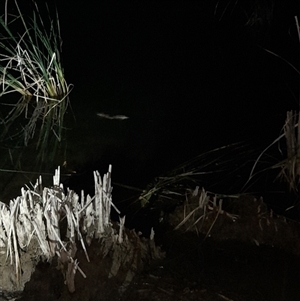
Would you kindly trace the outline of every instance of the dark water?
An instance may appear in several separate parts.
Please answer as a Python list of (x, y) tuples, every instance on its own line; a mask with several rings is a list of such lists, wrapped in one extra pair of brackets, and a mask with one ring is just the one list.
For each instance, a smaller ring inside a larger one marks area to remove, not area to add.
[[(245, 153), (234, 152), (228, 164), (236, 165), (254, 161), (262, 150), (278, 137), (285, 121), (286, 111), (298, 108), (298, 75), (287, 63), (264, 50), (268, 49), (287, 59), (295, 66), (299, 65), (299, 47), (294, 26), (293, 11), (276, 6), (272, 26), (253, 29), (246, 26), (246, 16), (237, 10), (231, 17), (227, 15), (221, 21), (214, 15), (215, 5), (195, 2), (177, 2), (171, 5), (167, 2), (148, 4), (144, 3), (116, 4), (104, 0), (97, 10), (87, 3), (84, 9), (74, 3), (69, 11), (61, 2), (61, 24), (64, 43), (63, 53), (66, 76), (75, 86), (70, 98), (76, 119), (68, 133), (69, 159), (80, 174), (89, 173), (88, 184), (92, 178), (90, 170), (99, 169), (103, 174), (109, 164), (113, 164), (113, 179), (117, 182), (142, 189), (157, 176), (164, 174), (184, 162), (208, 150), (241, 141), (251, 154), (249, 159)], [(120, 121), (99, 119), (96, 115), (97, 111), (112, 115), (122, 114), (128, 116), (128, 120)], [(276, 174), (266, 176), (261, 184), (253, 187), (251, 191), (266, 190), (266, 181), (272, 182)], [(281, 157), (275, 146), (271, 151), (273, 163)], [(243, 171), (246, 180), (253, 165), (249, 163), (247, 171)], [(77, 176), (76, 186), (86, 181)], [(232, 183), (237, 180), (232, 175)]]
[[(67, 118), (67, 146), (66, 159), (71, 167), (81, 174), (89, 174), (88, 180), (76, 180), (76, 185), (92, 179), (90, 170), (99, 169), (103, 174), (107, 169), (108, 164), (113, 164), (113, 176), (116, 182), (143, 188), (156, 176), (164, 174), (182, 163), (208, 150), (236, 142), (240, 142), (258, 154), (278, 136), (284, 123), (287, 110), (298, 109), (298, 75), (287, 63), (264, 50), (268, 49), (288, 60), (295, 66), (299, 66), (299, 47), (294, 22), (295, 11), (287, 7), (275, 5), (272, 25), (254, 28), (246, 26), (247, 17), (239, 5), (220, 19), (220, 11), (216, 12), (216, 3), (175, 1), (171, 6), (168, 1), (156, 3), (142, 3), (134, 1), (129, 3), (103, 1), (96, 7), (92, 1), (86, 1), (85, 5), (61, 1), (58, 5), (63, 46), (63, 63), (67, 81), (74, 84), (70, 99), (73, 112), (69, 110)], [(130, 118), (124, 121), (102, 120), (96, 116), (97, 111), (112, 115), (122, 114)], [(249, 160), (244, 153), (232, 153), (232, 161), (245, 156), (245, 161)], [(72, 118), (73, 113), (77, 121)]]

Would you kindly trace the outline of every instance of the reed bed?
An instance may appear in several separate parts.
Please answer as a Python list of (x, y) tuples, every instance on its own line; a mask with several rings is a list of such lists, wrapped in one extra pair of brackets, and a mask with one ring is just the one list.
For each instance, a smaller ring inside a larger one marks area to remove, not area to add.
[[(155, 244), (153, 227), (151, 231), (150, 239), (143, 238), (133, 230), (125, 229), (125, 216), (120, 217), (120, 212), (112, 202), (112, 193), (111, 178), (112, 166), (110, 165), (106, 174), (102, 178), (97, 170), (94, 173), (95, 193), (93, 197), (84, 195), (83, 190), (80, 197), (72, 190), (64, 189), (60, 181), (60, 167), (55, 172), (52, 187), (43, 187), (41, 176), (31, 188), (27, 187), (21, 189), (21, 196), (12, 200), (7, 204), (0, 202), (0, 278), (6, 280), (1, 283), (1, 292), (22, 292), (25, 284), (29, 280), (39, 261), (52, 261), (53, 257), (57, 258), (57, 267), (62, 273), (69, 292), (75, 292), (75, 276), (78, 271), (83, 278), (88, 278), (88, 274), (80, 268), (76, 253), (79, 247), (84, 251), (87, 262), (91, 262), (87, 251), (93, 240), (98, 253), (102, 260), (106, 258), (111, 267), (107, 271), (108, 278), (120, 275), (118, 279), (122, 282), (122, 289), (126, 290), (138, 272), (142, 270), (145, 264), (150, 263), (151, 260), (164, 258), (164, 253)], [(119, 216), (119, 223), (112, 221), (110, 216), (113, 208)]]
[[(282, 132), (274, 141), (263, 150), (255, 162), (251, 170), (249, 178), (246, 184), (247, 184), (256, 176), (267, 170), (276, 169), (280, 170), (277, 177), (283, 179), (288, 186), (290, 191), (298, 193), (300, 181), (300, 129), (299, 125), (300, 117), (300, 100), (298, 106), (298, 110), (294, 111), (288, 111), (286, 117)], [(278, 148), (280, 152), (284, 157), (282, 160), (277, 160), (276, 164), (268, 164), (270, 165), (257, 171), (257, 165), (262, 162), (262, 159), (270, 148), (278, 143)], [(265, 48), (264, 50), (282, 61), (294, 70), (299, 77), (300, 73), (299, 68), (297, 68), (289, 61), (283, 57)], [(298, 17), (294, 16), (297, 33), (297, 37), (300, 44), (300, 29)], [(285, 139), (285, 149), (283, 152), (280, 144), (281, 139)]]
[[(285, 123), (282, 129), (282, 133), (270, 144), (262, 151), (256, 160), (252, 168), (248, 179), (244, 187), (248, 185), (252, 181), (260, 175), (265, 172), (271, 170), (280, 170), (277, 174), (277, 178), (281, 179), (287, 184), (290, 191), (298, 192), (300, 180), (300, 133), (299, 124), (300, 112), (288, 111), (286, 118)], [(276, 158), (276, 162), (272, 162), (269, 160), (265, 160), (272, 157), (267, 153), (274, 145), (277, 145), (279, 151), (283, 158), (281, 160)], [(284, 150), (280, 143), (284, 138), (285, 142)]]
[[(102, 179), (97, 171), (94, 172), (95, 188), (95, 197), (86, 196), (82, 193), (81, 200), (78, 195), (70, 190), (65, 191), (60, 181), (60, 168), (57, 169), (53, 178), (53, 186), (50, 188), (42, 187), (42, 180), (40, 176), (33, 188), (22, 188), (21, 195), (13, 200), (8, 204), (0, 203), (0, 254), (6, 254), (6, 258), (14, 267), (17, 285), (21, 286), (22, 268), (20, 259), (21, 253), (25, 252), (34, 245), (36, 257), (41, 257), (45, 260), (49, 260), (56, 256), (64, 263), (68, 263), (68, 271), (66, 271), (66, 278), (70, 291), (74, 290), (74, 275), (77, 270), (85, 277), (84, 273), (80, 268), (75, 258), (76, 248), (76, 241), (80, 242), (88, 262), (89, 258), (85, 244), (90, 244), (93, 238), (110, 237), (114, 243), (122, 243), (125, 234), (123, 234), (125, 218), (120, 218), (120, 225), (118, 233), (113, 230), (110, 218), (111, 206), (120, 214), (119, 210), (115, 206), (112, 202), (111, 171), (111, 165), (108, 171)], [(67, 225), (66, 235), (62, 235), (62, 225), (65, 220)]]
[[(37, 4), (34, 0), (32, 17), (23, 14), (16, 0), (14, 2), (17, 15), (9, 14), (10, 9), (6, 7), (5, 14), (0, 17), (0, 78), (1, 90), (0, 95), (2, 99), (1, 104), (5, 106), (1, 115), (1, 123), (2, 127), (1, 140), (10, 140), (22, 137), (25, 147), (34, 136), (38, 129), (37, 148), (41, 147), (45, 150), (50, 144), (50, 140), (54, 135), (56, 142), (61, 142), (64, 117), (69, 101), (69, 96), (72, 86), (67, 83), (65, 77), (61, 59), (62, 43), (59, 20), (57, 10), (55, 18), (51, 19), (49, 10), (46, 6), (49, 17), (47, 29)], [(17, 100), (9, 96), (16, 93), (21, 97)]]
[(240, 175), (247, 174), (249, 169), (252, 165), (257, 152), (248, 148), (247, 145), (240, 143), (235, 143), (228, 145), (222, 146), (203, 153), (194, 158), (183, 163), (164, 175), (155, 178), (153, 182), (149, 184), (147, 188), (143, 190), (139, 197), (139, 201), (142, 207), (146, 206), (163, 207), (171, 207), (180, 203), (195, 186), (205, 186), (208, 190), (213, 190), (221, 197), (228, 197), (230, 194), (234, 196), (241, 193), (241, 189), (244, 183)]

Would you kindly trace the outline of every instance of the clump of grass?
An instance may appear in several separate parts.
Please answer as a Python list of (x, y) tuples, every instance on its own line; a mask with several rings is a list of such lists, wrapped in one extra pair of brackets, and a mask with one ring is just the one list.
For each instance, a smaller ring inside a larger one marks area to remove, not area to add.
[[(109, 257), (108, 262), (110, 266), (107, 270), (108, 278), (113, 277), (131, 267), (125, 276), (122, 286), (127, 288), (140, 268), (151, 259), (160, 259), (164, 257), (164, 253), (155, 245), (153, 228), (151, 229), (150, 240), (141, 239), (135, 231), (125, 229), (125, 218), (114, 204), (112, 200), (112, 166), (109, 164), (108, 171), (102, 178), (98, 171), (94, 171), (94, 178), (95, 192), (93, 197), (85, 196), (83, 190), (80, 197), (75, 192), (69, 189), (65, 190), (60, 181), (60, 168), (56, 169), (53, 179), (53, 184), (51, 188), (43, 187), (41, 175), (32, 188), (27, 186), (21, 189), (21, 195), (6, 204), (0, 202), (0, 257), (1, 261), (0, 270), (1, 276), (9, 279), (8, 286), (13, 286), (15, 291), (23, 291), (25, 283), (29, 281), (36, 264), (41, 260), (50, 260), (57, 257), (58, 268), (63, 273), (66, 284), (70, 293), (75, 292), (75, 276), (78, 270), (83, 277), (88, 277), (79, 266), (77, 255), (77, 248), (80, 243), (89, 263), (88, 247), (95, 238), (99, 244), (98, 256)], [(118, 224), (111, 220), (111, 213), (114, 209), (120, 218)], [(5, 267), (10, 264), (14, 269)], [(2, 290), (8, 290), (4, 286)]]
[(284, 126), (284, 133), (286, 141), (287, 149), (287, 158), (280, 164), (281, 170), (280, 174), (289, 185), (290, 190), (294, 191), (298, 191), (298, 187), (300, 182), (300, 134), (299, 121), (300, 115), (299, 113), (294, 115), (292, 111), (288, 111), (287, 114), (286, 122)]
[[(154, 182), (149, 185), (139, 196), (139, 200), (142, 207), (147, 206), (151, 203), (157, 206), (159, 201), (164, 206), (176, 205), (178, 201), (183, 199), (188, 191), (198, 185), (207, 187), (210, 189), (219, 190), (221, 194), (216, 193), (217, 197), (222, 197), (231, 195), (235, 195), (240, 192), (242, 184), (236, 181), (237, 175), (244, 173), (244, 169), (247, 169), (253, 155), (253, 151), (246, 148), (246, 146), (240, 143), (234, 143), (234, 144), (222, 146), (203, 153), (184, 163), (179, 166), (165, 175), (156, 178)], [(229, 179), (235, 180), (234, 185), (227, 180)]]
[[(269, 145), (264, 149), (258, 157), (253, 166), (251, 170), (250, 175), (247, 182), (246, 182), (245, 186), (256, 177), (260, 174), (268, 170), (279, 170), (277, 177), (283, 180), (287, 184), (290, 191), (298, 192), (300, 181), (300, 131), (299, 124), (300, 116), (299, 112), (295, 113), (291, 111), (288, 111), (285, 123), (283, 127), (283, 133), (278, 137)], [(278, 148), (280, 152), (284, 158), (278, 162), (272, 164), (268, 163), (266, 167), (256, 171), (259, 163), (262, 163), (262, 159), (268, 150), (278, 143)], [(285, 151), (282, 151), (279, 143), (283, 139), (285, 139), (286, 146), (285, 147)]]
[[(27, 146), (30, 139), (34, 138), (36, 130), (39, 129), (37, 144), (37, 148), (45, 149), (49, 147), (50, 142), (50, 138), (55, 137), (56, 142), (62, 141), (62, 133), (64, 117), (69, 101), (68, 97), (71, 90), (71, 86), (67, 84), (64, 74), (64, 70), (61, 62), (62, 42), (60, 32), (60, 25), (57, 11), (54, 19), (51, 19), (49, 9), (47, 5), (46, 6), (49, 17), (49, 29), (47, 30), (44, 22), (39, 10), (37, 3), (33, 1), (33, 10), (32, 17), (23, 15), (16, 0), (14, 0), (17, 15), (10, 14), (5, 9), (5, 15), (0, 17), (0, 80), (1, 88), (0, 97), (3, 99), (1, 103), (8, 108), (5, 116), (1, 116), (1, 123), (4, 129), (1, 134), (1, 140), (12, 139), (16, 137), (22, 137), (25, 146)], [(17, 93), (21, 96), (18, 101), (9, 102), (8, 94)], [(21, 129), (16, 132), (11, 129), (14, 124), (16, 128), (21, 123), (20, 118), (25, 118), (26, 122), (21, 125)]]
[[(300, 100), (298, 106), (298, 112), (288, 111), (284, 126), (283, 127), (283, 133), (278, 137), (266, 148), (261, 153), (257, 159), (250, 173), (250, 177), (245, 185), (249, 183), (253, 178), (257, 174), (270, 169), (281, 169), (277, 177), (284, 180), (288, 185), (290, 191), (298, 192), (299, 188), (300, 180), (300, 129), (299, 125), (300, 121)], [(279, 146), (279, 150), (285, 157), (284, 159), (262, 170), (257, 173), (254, 173), (258, 163), (260, 162), (264, 154), (274, 145), (280, 142), (285, 137), (286, 145), (286, 150), (284, 154)], [(290, 62), (286, 59), (275, 53), (267, 49), (263, 49), (267, 52), (282, 60), (296, 72), (299, 77), (300, 75), (300, 71)], [(299, 43), (300, 43), (300, 28), (298, 18), (299, 17), (295, 16), (295, 21)]]

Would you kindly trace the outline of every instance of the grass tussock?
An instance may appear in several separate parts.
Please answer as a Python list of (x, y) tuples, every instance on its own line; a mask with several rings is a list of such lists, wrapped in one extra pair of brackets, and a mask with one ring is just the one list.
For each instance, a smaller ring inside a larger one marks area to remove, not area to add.
[[(16, 0), (14, 2), (16, 14), (11, 14), (12, 7), (6, 7), (5, 14), (0, 17), (0, 82), (1, 86), (0, 97), (3, 106), (0, 123), (2, 127), (1, 140), (4, 141), (22, 138), (25, 146), (37, 135), (37, 148), (45, 149), (50, 146), (50, 139), (54, 137), (57, 143), (62, 140), (62, 134), (64, 117), (68, 104), (71, 87), (66, 81), (61, 60), (62, 44), (58, 12), (52, 20), (48, 6), (46, 7), (50, 20), (43, 20), (37, 3), (33, 1), (33, 11), (31, 17), (23, 14)], [(19, 95), (18, 99), (13, 95)]]

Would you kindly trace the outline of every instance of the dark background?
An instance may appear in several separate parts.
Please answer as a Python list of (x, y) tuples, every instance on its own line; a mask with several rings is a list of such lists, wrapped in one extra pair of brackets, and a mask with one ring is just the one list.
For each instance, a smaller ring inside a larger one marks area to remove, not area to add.
[[(93, 116), (93, 108), (113, 114), (122, 114), (146, 120), (154, 120), (160, 122), (166, 119), (176, 119), (174, 126), (181, 128), (195, 119), (200, 123), (197, 132), (203, 136), (214, 136), (222, 132), (222, 137), (229, 139), (237, 134), (243, 139), (249, 128), (259, 126), (260, 130), (268, 132), (272, 123), (277, 131), (282, 124), (276, 125), (276, 121), (283, 122), (286, 110), (297, 108), (298, 94), (298, 78), (296, 73), (281, 60), (264, 51), (262, 46), (289, 60), (294, 66), (299, 67), (299, 44), (297, 38), (294, 16), (297, 12), (285, 2), (285, 6), (269, 1), (259, 1), (265, 3), (265, 10), (270, 10), (273, 4), (272, 19), (268, 19), (255, 5), (255, 1), (250, 5), (246, 6), (239, 2), (234, 6), (224, 7), (229, 1), (221, 1), (218, 5), (210, 1), (129, 1), (125, 2), (107, 1), (85, 1), (84, 5), (75, 3), (64, 5), (62, 0), (58, 4), (63, 42), (63, 55), (66, 77), (75, 87), (72, 97), (74, 103), (78, 101), (88, 103)], [(245, 25), (257, 8), (258, 18), (262, 19), (252, 26)]]
[[(260, 152), (278, 136), (285, 120), (287, 110), (298, 110), (299, 75), (287, 63), (264, 50), (269, 49), (300, 69), (300, 47), (294, 17), (300, 11), (299, 6), (287, 1), (174, 1), (62, 1), (55, 1), (58, 9), (63, 45), (62, 57), (67, 81), (75, 85), (70, 97), (71, 105), (76, 121), (70, 118), (68, 137), (74, 135), (72, 144), (77, 144), (77, 154), (85, 158), (79, 165), (74, 158), (74, 169), (89, 169), (106, 168), (109, 163), (113, 163), (116, 181), (144, 185), (154, 177), (166, 172), (183, 162), (208, 150), (235, 142), (241, 142)], [(121, 114), (131, 117), (124, 121), (101, 120), (96, 115), (97, 111), (113, 115)], [(100, 146), (101, 151), (90, 154), (84, 149), (88, 145), (95, 149)], [(29, 2), (22, 2), (24, 11), (31, 9)], [(54, 12), (55, 2), (48, 1), (50, 11)], [(47, 15), (39, 1), (42, 15)], [(72, 133), (72, 128), (81, 130), (77, 134)]]
[[(108, 146), (104, 154), (92, 160), (105, 164), (113, 163), (115, 169), (131, 170), (121, 181), (129, 182), (134, 173), (137, 178), (146, 177), (145, 182), (204, 151), (239, 141), (252, 144), (253, 149), (262, 150), (279, 135), (285, 119), (287, 110), (298, 109), (299, 75), (282, 60), (266, 52), (264, 48), (268, 49), (288, 60), (295, 68), (300, 68), (300, 50), (294, 17), (300, 11), (287, 2), (265, 1), (238, 1), (235, 6), (232, 1), (89, 1), (68, 4), (58, 3), (63, 41), (63, 56), (66, 75), (69, 82), (76, 85), (70, 99), (76, 114), (94, 118), (96, 112), (127, 115), (131, 118), (121, 124), (122, 132), (119, 145)], [(118, 137), (118, 125), (108, 122), (99, 121), (98, 128)], [(77, 103), (80, 109), (76, 112)]]

